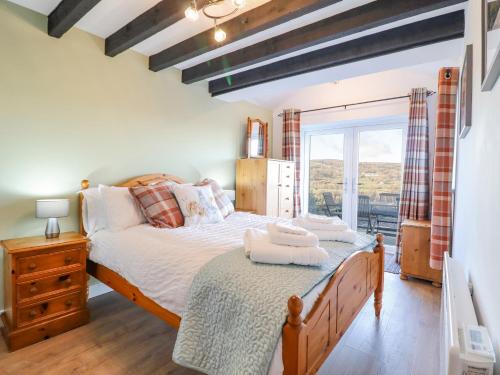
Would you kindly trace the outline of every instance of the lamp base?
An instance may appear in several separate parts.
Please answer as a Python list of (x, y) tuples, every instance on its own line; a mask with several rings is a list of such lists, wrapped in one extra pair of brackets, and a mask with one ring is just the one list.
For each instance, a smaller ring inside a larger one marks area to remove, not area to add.
[(60, 230), (57, 218), (49, 218), (47, 221), (47, 227), (46, 225), (45, 235), (47, 239), (49, 239), (58, 238), (60, 234)]

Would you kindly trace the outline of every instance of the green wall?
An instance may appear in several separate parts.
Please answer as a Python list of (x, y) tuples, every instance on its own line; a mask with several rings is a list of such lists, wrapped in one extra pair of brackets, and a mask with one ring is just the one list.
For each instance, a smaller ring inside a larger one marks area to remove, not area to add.
[[(115, 183), (134, 176), (154, 172), (169, 172), (193, 181), (208, 176), (218, 179), (224, 187), (234, 187), (235, 161), (242, 154), (247, 116), (256, 117), (272, 123), (271, 111), (245, 103), (230, 104), (209, 97), (206, 83), (188, 86), (181, 83), (180, 71), (173, 69), (155, 73), (148, 71), (146, 57), (130, 51), (115, 58), (106, 57), (103, 52), (104, 40), (74, 28), (60, 39), (51, 38), (46, 33), (46, 17), (7, 2), (0, 0), (0, 239), (43, 234), (45, 221), (34, 218), (34, 203), (37, 198), (52, 197), (71, 197), (71, 216), (61, 221), (61, 229), (65, 231), (78, 229), (76, 194), (82, 179), (89, 179), (92, 185), (100, 183)], [(0, 311), (3, 305), (3, 285), (0, 290)]]

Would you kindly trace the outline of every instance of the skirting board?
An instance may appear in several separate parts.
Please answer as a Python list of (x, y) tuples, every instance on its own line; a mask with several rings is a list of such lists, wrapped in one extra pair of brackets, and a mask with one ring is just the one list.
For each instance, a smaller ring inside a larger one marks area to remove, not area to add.
[(89, 286), (89, 293), (88, 297), (89, 299), (112, 291), (114, 290), (112, 289), (103, 283), (100, 282)]

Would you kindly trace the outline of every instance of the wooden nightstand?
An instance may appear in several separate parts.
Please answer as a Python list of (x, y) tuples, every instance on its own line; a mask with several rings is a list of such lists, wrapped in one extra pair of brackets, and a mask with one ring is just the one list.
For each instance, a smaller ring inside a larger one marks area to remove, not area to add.
[(9, 350), (15, 350), (46, 339), (85, 324), (89, 321), (89, 314), (86, 306), (87, 298), (86, 256), (87, 244), (87, 238), (77, 233), (62, 233), (58, 239), (47, 239), (43, 236), (6, 240), (0, 242), (4, 252), (4, 297), (5, 311), (1, 316), (4, 327), (2, 331), (7, 343)]
[(409, 276), (431, 281), (435, 287), (440, 287), (442, 282), (442, 271), (431, 269), (429, 265), (430, 251), (431, 221), (426, 221), (404, 220), (401, 226), (402, 239), (401, 244), (402, 251), (401, 264), (401, 269), (400, 278), (406, 280)]

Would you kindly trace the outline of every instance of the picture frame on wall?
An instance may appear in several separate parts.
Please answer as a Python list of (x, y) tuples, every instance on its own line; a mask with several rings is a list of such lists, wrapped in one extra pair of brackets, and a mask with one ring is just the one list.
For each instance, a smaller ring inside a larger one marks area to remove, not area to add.
[(500, 75), (500, 0), (482, 0), (482, 91), (489, 91), (493, 89)]
[(473, 47), (470, 43), (466, 48), (465, 56), (461, 70), (459, 90), (460, 95), (459, 102), (459, 112), (458, 121), (460, 138), (464, 138), (468, 133), (472, 125), (472, 91), (473, 87), (472, 83), (473, 69)]

